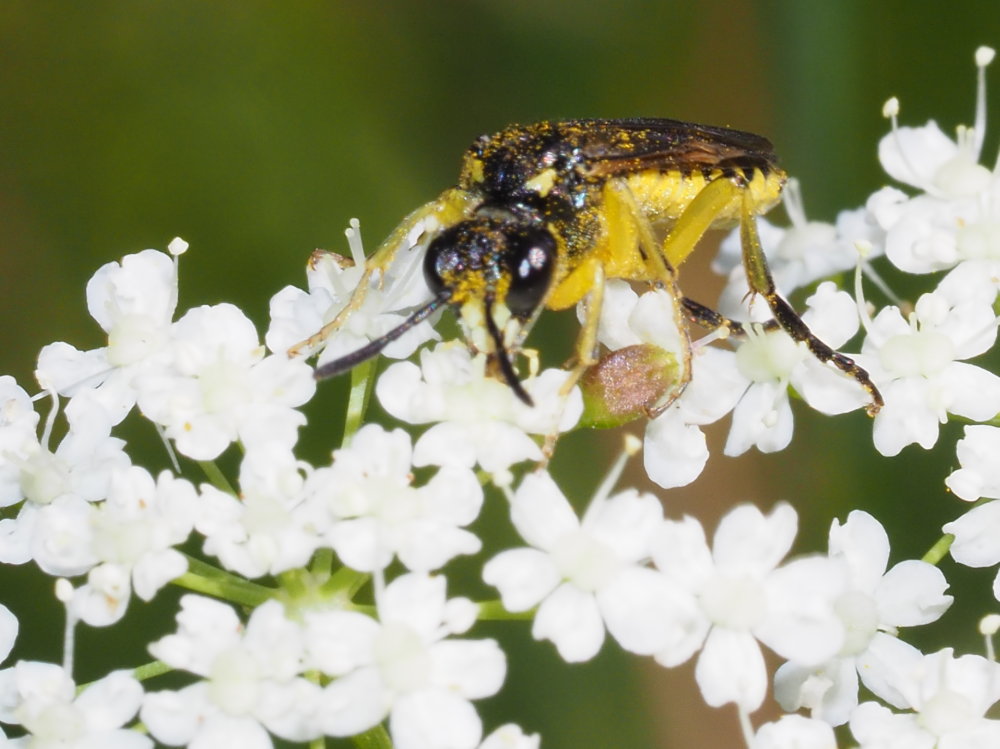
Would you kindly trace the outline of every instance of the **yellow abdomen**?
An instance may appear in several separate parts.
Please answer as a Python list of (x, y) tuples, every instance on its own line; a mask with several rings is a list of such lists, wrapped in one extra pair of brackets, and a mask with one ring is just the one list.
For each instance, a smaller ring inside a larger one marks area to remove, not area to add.
[[(669, 225), (677, 221), (698, 194), (713, 180), (728, 178), (720, 171), (710, 172), (707, 177), (700, 172), (686, 174), (676, 171), (645, 170), (621, 179), (634, 197), (643, 215), (652, 223)], [(755, 169), (752, 178), (746, 185), (755, 215), (762, 215), (778, 203), (787, 176), (781, 169), (774, 169), (767, 174)], [(739, 201), (734, 201), (717, 214), (711, 228), (728, 228), (739, 223), (741, 207)]]

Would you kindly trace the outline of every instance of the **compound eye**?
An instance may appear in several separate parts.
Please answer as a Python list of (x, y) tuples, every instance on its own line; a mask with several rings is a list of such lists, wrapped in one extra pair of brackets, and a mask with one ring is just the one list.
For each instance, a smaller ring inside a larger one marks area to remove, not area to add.
[(425, 255), (423, 268), (425, 279), (433, 295), (440, 296), (452, 289), (445, 277), (453, 277), (456, 271), (461, 271), (461, 259), (455, 245), (456, 239), (455, 232), (449, 230), (436, 237), (429, 245)]
[(510, 285), (504, 301), (512, 314), (522, 318), (529, 317), (541, 303), (550, 285), (553, 276), (557, 253), (555, 241), (551, 233), (543, 229), (530, 228), (508, 235), (508, 258), (511, 275)]

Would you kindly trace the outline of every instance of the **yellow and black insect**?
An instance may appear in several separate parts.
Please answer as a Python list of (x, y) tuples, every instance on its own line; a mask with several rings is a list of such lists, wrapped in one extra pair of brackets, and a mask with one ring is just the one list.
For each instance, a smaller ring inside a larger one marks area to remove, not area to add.
[[(786, 178), (767, 139), (747, 132), (664, 119), (575, 120), (511, 126), (495, 134), (480, 137), (465, 153), (458, 185), (411, 214), (370, 258), (355, 296), (336, 319), (297, 349), (316, 345), (361, 304), (372, 274), (386, 269), (417, 224), (433, 215), (439, 228), (427, 248), (423, 271), (434, 297), (398, 327), (351, 354), (317, 368), (316, 378), (332, 377), (379, 353), (385, 346), (444, 305), (457, 309), (471, 347), (488, 355), (492, 369), (526, 404), (532, 401), (520, 383), (514, 362), (526, 336), (542, 309), (562, 310), (586, 299), (586, 316), (577, 341), (572, 383), (596, 360), (596, 338), (605, 281), (615, 278), (648, 283), (666, 290), (674, 301), (675, 324), (683, 332), (685, 319), (740, 334), (741, 327), (680, 294), (675, 269), (689, 256), (706, 230), (740, 225), (744, 264), (751, 292), (764, 296), (778, 325), (817, 356), (857, 380), (870, 396), (869, 414), (876, 413), (883, 399), (865, 371), (818, 339), (775, 289), (757, 234), (755, 218), (777, 204)], [(659, 411), (680, 394), (690, 377), (690, 347), (685, 345), (680, 377), (670, 392), (650, 411)]]

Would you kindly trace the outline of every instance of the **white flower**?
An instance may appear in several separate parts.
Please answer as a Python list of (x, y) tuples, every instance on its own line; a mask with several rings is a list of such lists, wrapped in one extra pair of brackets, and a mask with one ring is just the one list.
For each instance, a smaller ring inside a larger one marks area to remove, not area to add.
[(625, 649), (644, 655), (674, 647), (676, 641), (686, 639), (694, 603), (680, 589), (646, 566), (651, 538), (662, 520), (662, 509), (654, 496), (629, 490), (607, 498), (597, 497), (581, 521), (546, 471), (539, 471), (527, 475), (511, 499), (511, 517), (518, 532), (532, 546), (503, 551), (485, 565), (483, 579), (499, 589), (505, 609), (522, 612), (538, 606), (531, 634), (537, 639), (551, 639), (564, 659), (571, 662), (586, 661), (598, 653), (607, 630)]
[(984, 497), (997, 500), (1000, 496), (1000, 428), (983, 425), (967, 425), (964, 429), (964, 438), (957, 443), (957, 456), (961, 467), (950, 474), (945, 481), (948, 488), (961, 499), (971, 502)]
[(936, 287), (935, 291), (954, 304), (974, 302), (992, 306), (1000, 288), (1000, 260), (968, 260), (949, 271)]
[(245, 455), (240, 468), (240, 496), (236, 497), (213, 486), (203, 486), (200, 510), (195, 526), (205, 537), (204, 552), (218, 558), (225, 568), (248, 578), (256, 578), (268, 574), (274, 575), (305, 565), (320, 544), (320, 530), (298, 512), (315, 485), (323, 483), (321, 478), (306, 465), (296, 461), (290, 451), (278, 445), (272, 445), (267, 448), (259, 448)]
[[(685, 485), (699, 476), (709, 456), (700, 426), (712, 423), (733, 409), (733, 425), (724, 451), (728, 455), (740, 455), (754, 445), (766, 453), (784, 449), (791, 440), (793, 424), (787, 389), (791, 386), (813, 407), (825, 413), (836, 414), (858, 408), (867, 401), (867, 394), (855, 381), (815, 358), (803, 342), (796, 342), (782, 330), (764, 332), (750, 323), (745, 323), (746, 337), (736, 342), (737, 352), (721, 351), (696, 342), (692, 350), (691, 381), (676, 402), (646, 428), (644, 463), (650, 478), (665, 488)], [(665, 292), (650, 292), (639, 297), (627, 287), (609, 286), (608, 312), (602, 312), (601, 340), (611, 347), (649, 341), (669, 350), (678, 350), (676, 327), (669, 324), (673, 307)], [(831, 283), (824, 283), (807, 301), (809, 307), (803, 318), (818, 337), (835, 348), (847, 341), (857, 330), (858, 321), (855, 302)], [(657, 330), (665, 331), (658, 340)]]
[(0, 662), (4, 661), (12, 650), (18, 633), (19, 623), (14, 614), (4, 605), (0, 603)]
[(376, 383), (376, 393), (382, 406), (395, 417), (413, 424), (436, 422), (418, 440), (414, 448), (414, 466), (434, 465), (472, 468), (477, 464), (489, 472), (503, 471), (521, 460), (541, 460), (542, 451), (529, 434), (551, 435), (572, 428), (582, 412), (582, 400), (576, 387), (566, 398), (558, 393), (569, 373), (559, 370), (548, 370), (521, 382), (534, 401), (532, 408), (522, 403), (507, 385), (486, 375), (486, 358), (482, 355), (472, 356), (463, 344), (451, 343), (420, 352), (420, 367), (410, 362), (400, 362), (389, 367)]
[[(699, 427), (717, 421), (732, 409), (746, 386), (736, 368), (733, 354), (695, 343), (691, 351), (691, 378), (680, 397), (660, 415), (648, 423), (644, 439), (644, 466), (650, 478), (664, 488), (683, 486), (695, 480), (704, 468), (709, 456), (704, 435)], [(638, 344), (651, 344), (679, 356), (688, 342), (687, 333), (674, 324), (674, 302), (664, 290), (655, 290), (639, 295), (624, 281), (611, 280), (606, 285), (598, 331), (598, 340), (612, 351)]]
[(396, 555), (409, 570), (425, 572), (440, 568), (456, 555), (477, 553), (481, 547), (479, 539), (463, 527), (473, 522), (479, 514), (483, 499), (482, 489), (474, 473), (468, 468), (453, 466), (442, 467), (424, 486), (413, 486), (410, 436), (399, 429), (388, 432), (376, 425), (365, 425), (353, 436), (349, 446), (335, 452), (333, 467), (317, 471), (317, 489), (311, 501), (320, 504), (330, 519), (325, 537), (344, 563), (356, 570), (369, 572), (386, 567)]
[(144, 375), (138, 382), (140, 408), (147, 417), (166, 428), (166, 435), (174, 439), (180, 453), (199, 460), (215, 459), (231, 442), (239, 439), (249, 450), (273, 442), (289, 446), (295, 443), (297, 428), (305, 422), (304, 416), (294, 409), (310, 399), (316, 389), (311, 368), (300, 360), (290, 360), (284, 354), (265, 357), (252, 323), (239, 309), (229, 304), (193, 308), (173, 326), (173, 367)]
[(18, 488), (24, 501), (16, 517), (0, 520), (0, 562), (22, 564), (32, 559), (48, 574), (66, 576), (81, 574), (98, 562), (90, 542), (89, 514), (93, 503), (106, 498), (113, 472), (129, 467), (129, 458), (123, 451), (124, 441), (109, 436), (110, 426), (105, 410), (92, 403), (90, 408), (77, 411), (70, 421), (70, 429), (53, 453), (36, 438), (22, 444), (18, 453), (9, 453), (5, 456), (18, 470)]
[[(764, 332), (746, 323), (747, 338), (739, 342), (735, 356), (738, 369), (748, 383), (747, 390), (734, 409), (732, 427), (724, 452), (730, 456), (740, 455), (754, 445), (764, 453), (783, 450), (791, 440), (793, 425), (787, 387), (792, 386), (811, 406), (824, 413), (837, 414), (858, 408), (867, 401), (868, 395), (857, 382), (814, 357), (805, 343), (795, 341), (783, 330)], [(854, 335), (858, 326), (857, 310), (853, 298), (827, 281), (805, 302), (809, 308), (801, 318), (823, 342), (836, 349)]]
[(950, 648), (930, 655), (922, 655), (914, 649), (900, 643), (892, 664), (895, 670), (893, 685), (898, 689), (899, 707), (913, 711), (899, 714), (873, 702), (863, 703), (855, 709), (850, 722), (851, 730), (861, 749), (902, 749), (944, 747), (1000, 747), (1000, 721), (983, 717), (1000, 696), (1000, 665), (975, 655), (954, 657)]
[[(314, 334), (339, 314), (350, 300), (364, 272), (366, 261), (357, 220), (353, 220), (346, 233), (351, 253), (350, 260), (332, 252), (314, 251), (307, 268), (308, 293), (289, 285), (271, 299), (271, 323), (265, 339), (269, 350), (280, 354)], [(415, 226), (398, 251), (384, 278), (377, 274), (371, 282), (362, 305), (348, 316), (343, 325), (324, 341), (318, 364), (322, 364), (352, 352), (397, 327), (406, 319), (411, 309), (430, 300), (431, 295), (421, 270), (423, 255), (422, 247), (431, 234), (426, 224), (434, 219), (426, 219)], [(425, 320), (385, 347), (381, 352), (391, 358), (406, 358), (421, 344), (437, 336), (430, 322)]]
[(742, 505), (730, 511), (720, 523), (710, 551), (700, 524), (692, 518), (662, 524), (653, 545), (653, 559), (668, 578), (693, 594), (698, 604), (697, 622), (683, 646), (657, 654), (657, 660), (668, 667), (683, 662), (702, 644), (694, 676), (707, 703), (715, 707), (733, 701), (748, 711), (758, 708), (766, 694), (767, 674), (758, 639), (783, 657), (808, 665), (824, 662), (841, 649), (846, 634), (834, 611), (834, 602), (844, 585), (842, 569), (826, 558), (802, 558), (778, 567), (794, 539), (797, 523), (795, 512), (788, 504), (778, 503), (767, 517), (751, 505)]
[(113, 424), (119, 423), (136, 402), (135, 379), (146, 371), (168, 365), (171, 322), (177, 302), (177, 268), (170, 256), (154, 249), (123, 257), (121, 262), (108, 263), (98, 270), (87, 285), (87, 299), (89, 312), (108, 335), (108, 346), (83, 353), (66, 343), (58, 342), (45, 347), (40, 354), (36, 374), (42, 387), (72, 398), (85, 391), (106, 410)]
[[(972, 567), (991, 567), (1000, 563), (1000, 501), (990, 501), (973, 508), (957, 519), (946, 524), (942, 528), (943, 532), (954, 535), (954, 539), (950, 547), (951, 556), (961, 564)], [(1000, 570), (993, 583), (994, 596), (1000, 601)]]
[(821, 721), (797, 715), (785, 715), (776, 721), (763, 724), (757, 730), (752, 749), (837, 749), (837, 743), (833, 730), (830, 725)]
[(3, 746), (30, 748), (39, 747), (100, 747), (110, 749), (147, 749), (154, 745), (146, 735), (122, 727), (136, 715), (143, 697), (142, 686), (126, 671), (116, 671), (89, 685), (78, 694), (73, 679), (60, 667), (52, 664), (21, 660), (13, 667), (0, 671), (0, 722), (22, 725), (28, 735), (21, 739), (8, 740)]
[(0, 507), (7, 507), (21, 501), (24, 497), (21, 485), (21, 463), (27, 454), (38, 447), (36, 432), (39, 417), (32, 404), (30, 396), (17, 384), (13, 377), (5, 375), (0, 377)]
[(300, 627), (285, 618), (282, 605), (272, 599), (253, 610), (245, 629), (230, 606), (201, 596), (187, 595), (182, 598), (177, 632), (149, 645), (151, 654), (170, 665), (197, 674), (205, 679), (180, 690), (147, 693), (139, 717), (157, 740), (170, 745), (212, 746), (271, 747), (273, 743), (264, 729), (290, 741), (306, 741), (317, 737), (316, 714), (319, 687), (298, 676), (302, 670), (304, 641)]
[[(455, 607), (468, 609), (469, 601), (446, 599), (444, 578), (412, 573), (398, 578), (387, 586), (378, 604), (379, 622), (356, 612), (330, 611), (306, 614), (306, 637), (313, 666), (338, 677), (325, 688), (318, 710), (324, 733), (334, 736), (353, 736), (379, 723), (388, 715), (393, 745), (399, 749), (475, 749), (481, 740), (482, 723), (470, 701), (491, 696), (499, 690), (506, 674), (505, 656), (493, 640), (449, 639), (456, 629), (451, 623)], [(469, 617), (462, 616), (466, 628)]]
[[(613, 279), (606, 282), (598, 329), (598, 341), (612, 351), (629, 346), (645, 343), (651, 343), (667, 351), (678, 352), (687, 342), (686, 332), (678, 328), (674, 323), (675, 302), (664, 289), (654, 290), (638, 295), (626, 281)], [(585, 308), (581, 303), (578, 307), (578, 317), (583, 324), (585, 315)]]
[[(734, 342), (738, 350), (731, 352), (696, 345), (692, 353), (692, 380), (674, 405), (648, 425), (645, 442), (645, 465), (650, 478), (666, 488), (688, 484), (700, 474), (709, 455), (699, 425), (711, 423), (733, 409), (732, 427), (724, 451), (728, 456), (740, 455), (754, 445), (764, 453), (783, 450), (792, 438), (793, 422), (788, 390), (791, 385), (813, 408), (832, 415), (858, 408), (866, 402), (867, 394), (855, 381), (812, 356), (804, 343), (796, 342), (782, 330), (764, 332), (752, 323), (745, 323), (746, 338)], [(828, 283), (823, 283), (807, 301), (809, 308), (802, 318), (823, 341), (837, 348), (857, 331), (857, 309), (851, 297)]]
[(540, 738), (539, 734), (526, 735), (519, 726), (512, 724), (505, 724), (494, 731), (484, 739), (478, 749), (540, 749)]
[(927, 450), (936, 443), (940, 423), (946, 423), (949, 413), (980, 421), (990, 419), (1000, 411), (1000, 377), (984, 369), (961, 361), (985, 352), (995, 343), (997, 323), (991, 306), (976, 298), (953, 303), (937, 291), (920, 296), (908, 322), (897, 307), (886, 307), (874, 319), (857, 362), (868, 371), (885, 398), (885, 405), (875, 418), (873, 434), (875, 447), (885, 456), (897, 455), (904, 446), (916, 442)]
[(955, 140), (948, 138), (933, 120), (921, 128), (897, 127), (894, 107), (890, 107), (893, 123), (892, 131), (879, 143), (879, 158), (887, 173), (899, 181), (919, 189), (921, 193), (911, 199), (895, 188), (884, 188), (869, 199), (868, 208), (886, 231), (886, 254), (897, 267), (912, 273), (926, 273), (949, 268), (967, 260), (1000, 259), (1000, 181), (995, 173), (979, 163), (984, 135), (986, 116), (984, 70), (992, 56), (976, 54), (979, 77), (974, 128), (959, 126)]
[(73, 607), (79, 618), (93, 626), (105, 626), (118, 620), (125, 612), (133, 588), (141, 599), (149, 601), (161, 587), (187, 570), (187, 560), (175, 547), (186, 541), (193, 526), (198, 497), (192, 484), (165, 471), (155, 479), (142, 467), (131, 467), (112, 473), (107, 499), (92, 508), (87, 518), (90, 528), (89, 544), (99, 564), (89, 571), (87, 583), (74, 592)]
[(858, 702), (858, 674), (869, 689), (878, 693), (886, 677), (870, 654), (872, 647), (879, 648), (882, 644), (878, 639), (896, 635), (898, 627), (921, 625), (937, 620), (952, 603), (952, 597), (944, 594), (948, 585), (942, 573), (931, 564), (916, 560), (902, 561), (886, 572), (889, 554), (889, 542), (885, 531), (875, 518), (864, 512), (854, 510), (842, 526), (835, 520), (830, 528), (829, 552), (832, 559), (842, 562), (847, 572), (847, 585), (834, 602), (834, 611), (843, 624), (846, 637), (840, 650), (833, 659), (817, 667), (807, 667), (792, 663), (784, 664), (775, 675), (775, 693), (783, 708), (791, 711), (807, 706), (815, 717), (834, 725), (846, 723)]

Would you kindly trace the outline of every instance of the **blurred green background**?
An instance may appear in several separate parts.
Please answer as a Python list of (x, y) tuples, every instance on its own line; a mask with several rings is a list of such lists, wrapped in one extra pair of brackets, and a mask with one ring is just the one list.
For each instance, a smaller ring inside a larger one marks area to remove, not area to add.
[[(0, 8), (0, 368), (30, 389), (36, 351), (56, 339), (88, 349), (104, 343), (85, 306), (84, 282), (99, 265), (146, 247), (162, 248), (177, 234), (192, 244), (181, 265), (181, 307), (231, 300), (265, 328), (268, 298), (287, 283), (302, 285), (304, 264), (313, 247), (344, 250), (343, 228), (357, 215), (370, 249), (408, 212), (454, 182), (461, 153), (474, 137), (512, 122), (565, 117), (664, 116), (736, 127), (769, 135), (790, 172), (802, 180), (809, 217), (831, 220), (839, 209), (855, 207), (885, 181), (873, 153), (886, 125), (879, 112), (888, 95), (901, 97), (903, 122), (917, 125), (935, 116), (949, 132), (957, 122), (971, 123), (974, 88), (973, 50), (980, 44), (1000, 45), (1000, 6), (995, 3), (760, 1), (653, 2), (646, 0), (576, 3), (537, 0), (355, 3), (166, 0), (160, 2), (4, 0)], [(945, 429), (943, 463), (912, 446), (894, 461), (873, 458), (866, 418), (814, 419), (798, 409), (796, 449), (781, 455), (735, 461), (716, 456), (703, 480), (682, 492), (661, 492), (669, 513), (696, 512), (709, 523), (734, 501), (793, 499), (803, 515), (803, 548), (823, 548), (830, 519), (865, 505), (891, 526), (896, 559), (921, 554), (935, 539), (934, 528), (961, 511), (940, 482), (949, 469), (956, 427)], [(522, 630), (507, 638), (518, 654), (505, 694), (483, 708), (490, 726), (511, 719), (543, 733), (545, 747), (723, 746), (732, 741), (735, 717), (705, 708), (690, 686), (691, 667), (670, 673), (633, 663), (608, 646), (594, 664), (567, 669)], [(52, 659), (58, 651), (60, 614), (29, 569), (0, 570), (3, 594), (22, 619), (21, 656)], [(130, 633), (152, 620), (159, 633), (172, 626), (169, 601), (106, 632), (80, 632), (81, 679), (143, 657)], [(610, 458), (584, 458), (594, 441), (569, 438), (556, 465), (575, 474), (566, 486), (584, 493)], [(954, 576), (983, 605), (948, 614), (959, 643), (976, 650), (971, 625), (987, 606), (989, 573)], [(334, 407), (344, 385), (325, 384), (309, 434), (340, 430)], [(532, 338), (537, 346), (548, 333), (565, 350), (573, 321), (556, 319)], [(693, 287), (711, 289), (700, 259), (687, 274)], [(933, 650), (945, 644), (940, 630), (916, 639)], [(987, 164), (998, 139), (987, 134)]]

